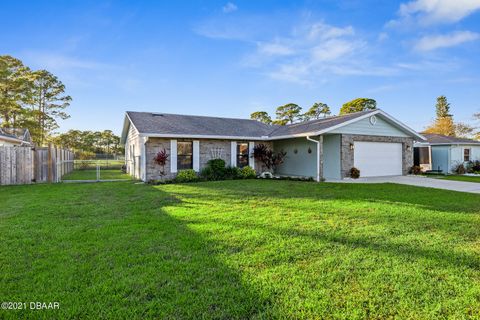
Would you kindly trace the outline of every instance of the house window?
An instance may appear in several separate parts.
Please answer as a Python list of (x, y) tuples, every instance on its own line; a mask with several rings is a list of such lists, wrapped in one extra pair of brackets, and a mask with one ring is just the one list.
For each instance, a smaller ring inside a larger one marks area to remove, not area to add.
[(193, 143), (192, 141), (182, 142), (178, 141), (180, 142), (177, 142), (177, 169), (179, 170), (192, 169), (193, 167)]
[(419, 150), (419, 164), (430, 164), (430, 152), (429, 147), (420, 147)]
[(469, 162), (471, 157), (470, 158), (471, 150), (472, 149), (464, 149), (464, 162)]
[(237, 143), (237, 167), (243, 168), (242, 167), (248, 166), (249, 162), (249, 152), (248, 143)]

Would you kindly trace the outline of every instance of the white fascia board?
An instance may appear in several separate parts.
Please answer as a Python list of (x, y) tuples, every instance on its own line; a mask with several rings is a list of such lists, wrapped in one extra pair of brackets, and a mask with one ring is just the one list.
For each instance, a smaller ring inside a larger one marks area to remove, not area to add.
[(0, 136), (0, 140), (9, 141), (9, 142), (24, 143), (28, 143), (28, 142), (15, 138), (12, 137)]
[(421, 140), (427, 140), (426, 137), (425, 137), (405, 124), (399, 121), (387, 113), (382, 110), (379, 110), (382, 115), (390, 120), (405, 130), (409, 132), (417, 138)]
[(133, 122), (129, 116), (127, 111), (125, 114), (125, 120), (129, 120), (128, 121), (124, 121), (124, 124), (121, 137), (121, 144), (124, 144), (128, 136), (129, 127), (132, 126), (138, 134), (139, 132), (139, 131), (135, 126)]
[(160, 138), (184, 138), (189, 139), (187, 138), (198, 139), (214, 139), (237, 140), (247, 140), (264, 141), (269, 140), (269, 138), (264, 136), (262, 137), (258, 137), (236, 136), (232, 136), (210, 135), (198, 135), (176, 134), (166, 134), (146, 133), (142, 133), (139, 135), (143, 137)]
[(414, 130), (402, 123), (383, 111), (379, 109), (374, 111), (353, 119), (334, 126), (328, 128), (317, 132), (313, 135), (320, 135), (345, 126), (363, 119), (367, 118), (371, 116), (380, 114), (397, 125), (398, 126), (402, 128), (403, 130), (408, 132), (420, 140), (426, 140), (426, 138), (419, 134)]
[(310, 136), (317, 136), (348, 125), (350, 124), (374, 115), (380, 114), (404, 130), (420, 140), (425, 140), (427, 139), (409, 127), (383, 111), (383, 110), (378, 109), (363, 115), (355, 118), (327, 128), (319, 131), (307, 132), (303, 133), (278, 136), (263, 136), (259, 137), (237, 136), (206, 135), (196, 135), (174, 134), (140, 133), (140, 136), (167, 138), (186, 138), (209, 139), (243, 140), (270, 141), (294, 138)]

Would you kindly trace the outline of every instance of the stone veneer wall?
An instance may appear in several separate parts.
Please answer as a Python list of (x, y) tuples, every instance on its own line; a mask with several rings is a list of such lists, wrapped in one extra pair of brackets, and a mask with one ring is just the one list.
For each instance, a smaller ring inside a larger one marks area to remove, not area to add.
[[(165, 176), (160, 176), (160, 166), (154, 162), (154, 158), (157, 153), (162, 150), (165, 149), (169, 155), (170, 155), (170, 139), (166, 138), (149, 138), (146, 147), (146, 169), (147, 171), (146, 180), (171, 179), (176, 176), (170, 172), (170, 163), (171, 155), (169, 157), (165, 166)], [(231, 163), (231, 140), (203, 139), (194, 139), (199, 141), (200, 149), (200, 170), (204, 168), (209, 160), (216, 158), (222, 158), (228, 167)], [(255, 168), (258, 173), (262, 173), (262, 165), (260, 161), (255, 161)], [(256, 141), (256, 145), (262, 143), (267, 145), (268, 147), (272, 148), (272, 142)], [(175, 139), (178, 141), (192, 141), (193, 139)], [(238, 140), (237, 142), (250, 142), (246, 141)]]
[[(349, 177), (349, 171), (354, 165), (354, 150), (350, 150), (350, 144), (356, 141), (379, 142), (383, 142), (402, 143), (402, 170), (404, 175), (408, 174), (409, 169), (413, 166), (413, 138), (401, 137), (372, 136), (369, 135), (350, 135), (342, 134), (341, 141), (341, 177)], [(410, 147), (410, 150), (407, 150), (408, 146)]]

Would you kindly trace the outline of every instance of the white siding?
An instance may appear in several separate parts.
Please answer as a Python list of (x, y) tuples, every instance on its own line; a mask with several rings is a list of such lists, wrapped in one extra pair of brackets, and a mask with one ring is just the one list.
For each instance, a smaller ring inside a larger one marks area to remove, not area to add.
[(399, 129), (394, 125), (381, 118), (381, 115), (376, 115), (376, 122), (373, 126), (370, 122), (370, 118), (366, 118), (329, 132), (330, 133), (355, 134), (362, 135), (385, 136), (405, 137), (409, 137), (409, 135)]
[(127, 173), (137, 179), (140, 179), (141, 157), (142, 145), (141, 147), (142, 142), (136, 129), (131, 125), (130, 125), (126, 140), (125, 147), (125, 158)]
[(464, 149), (470, 149), (471, 151), (470, 157), (472, 161), (479, 160), (480, 160), (480, 146), (472, 145), (455, 145), (451, 147), (451, 165), (452, 167), (456, 164), (464, 161)]

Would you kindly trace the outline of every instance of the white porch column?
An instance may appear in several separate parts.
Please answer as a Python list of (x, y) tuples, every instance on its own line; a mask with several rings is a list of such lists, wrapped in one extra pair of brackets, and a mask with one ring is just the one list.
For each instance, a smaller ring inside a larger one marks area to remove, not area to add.
[(194, 140), (193, 143), (193, 170), (197, 172), (201, 171), (200, 170), (200, 149), (199, 142), (198, 140)]
[(170, 140), (170, 169), (171, 173), (177, 173), (177, 140)]
[(255, 170), (255, 159), (253, 157), (253, 152), (255, 144), (255, 142), (251, 142), (253, 141), (249, 142), (249, 153), (248, 151), (249, 156), (248, 161), (249, 159), (249, 165), (251, 168)]
[(233, 167), (236, 167), (237, 165), (237, 143), (236, 141), (232, 141), (231, 144), (231, 164), (229, 164)]
[(143, 181), (146, 181), (147, 177), (146, 166), (146, 156), (147, 158), (146, 149), (146, 145), (148, 141), (148, 137), (143, 138), (143, 142), (141, 148), (141, 173), (140, 173), (142, 182)]

